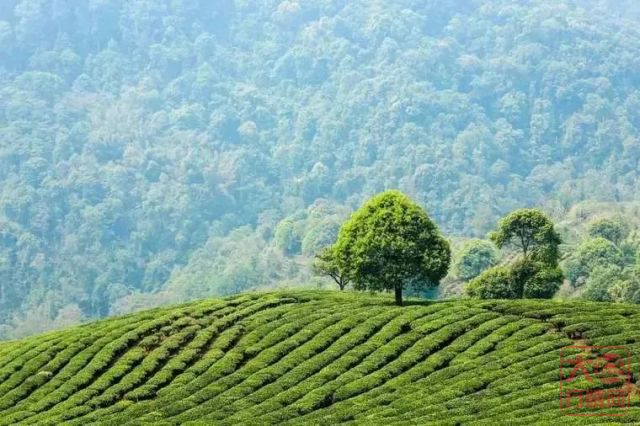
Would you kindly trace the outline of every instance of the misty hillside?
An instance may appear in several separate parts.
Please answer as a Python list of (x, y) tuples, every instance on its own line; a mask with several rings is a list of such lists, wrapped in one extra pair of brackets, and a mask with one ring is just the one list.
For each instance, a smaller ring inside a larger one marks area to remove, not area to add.
[(251, 2), (243, 0), (102, 0), (96, 1), (4, 0), (0, 9), (0, 337), (12, 337), (147, 306), (262, 287), (292, 286), (308, 281), (307, 259), (335, 237), (340, 222), (365, 198), (384, 189), (399, 188), (421, 203), (444, 231), (461, 237), (483, 236), (503, 213), (521, 206), (538, 206), (559, 217), (580, 201), (636, 202), (640, 193), (640, 37), (637, 8), (607, 7), (607, 2), (472, 0), (447, 1), (293, 0)]

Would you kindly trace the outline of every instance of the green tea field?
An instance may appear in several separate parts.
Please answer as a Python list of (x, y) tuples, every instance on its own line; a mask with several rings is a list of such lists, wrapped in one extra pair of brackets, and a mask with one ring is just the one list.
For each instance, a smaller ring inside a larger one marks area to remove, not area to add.
[[(352, 293), (298, 292), (251, 294), (147, 311), (24, 339), (0, 343), (0, 425), (179, 424), (435, 424), (439, 425), (554, 424), (640, 423), (640, 406), (634, 383), (640, 372), (640, 306), (599, 303), (536, 301), (478, 301), (408, 302), (402, 307), (394, 306), (390, 297)], [(573, 345), (623, 345), (629, 349), (632, 393), (621, 417), (602, 416), (614, 409), (603, 408), (593, 417), (568, 417), (559, 408), (559, 349)]]

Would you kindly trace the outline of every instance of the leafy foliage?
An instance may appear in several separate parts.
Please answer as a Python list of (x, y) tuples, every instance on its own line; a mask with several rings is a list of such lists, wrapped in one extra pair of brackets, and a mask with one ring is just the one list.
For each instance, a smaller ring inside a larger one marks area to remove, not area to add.
[(500, 249), (511, 245), (517, 249), (516, 257), (505, 265), (492, 268), (487, 270), (468, 284), (466, 291), (471, 297), (488, 298), (551, 298), (559, 289), (564, 278), (562, 270), (558, 267), (560, 236), (555, 230), (553, 222), (542, 212), (536, 209), (520, 209), (511, 213), (499, 221), (497, 230), (491, 233), (490, 237)]
[(286, 254), (293, 254), (299, 252), (301, 244), (300, 238), (296, 231), (293, 222), (290, 220), (286, 219), (281, 221), (276, 228), (274, 238), (276, 246), (282, 250)]
[[(636, 203), (598, 203), (590, 201), (574, 207), (566, 219), (562, 220), (560, 227), (563, 237), (567, 243), (563, 250), (565, 257), (561, 265), (572, 285), (563, 287), (561, 291), (562, 297), (585, 298), (596, 300), (613, 300), (619, 302), (637, 303), (636, 288), (637, 288), (638, 272), (636, 260), (640, 250), (639, 218)], [(591, 291), (585, 291), (589, 280)], [(598, 268), (597, 276), (590, 279)]]
[[(449, 404), (447, 421), (454, 423), (567, 423), (567, 417), (557, 408), (558, 350), (575, 343), (570, 337), (578, 331), (591, 345), (610, 345), (623, 339), (631, 354), (631, 375), (640, 375), (640, 343), (636, 338), (640, 306), (590, 302), (504, 301), (463, 300), (435, 302), (417, 302), (407, 307), (395, 307), (386, 297), (344, 292), (311, 292), (299, 291), (240, 295), (221, 300), (208, 300), (165, 309), (156, 309), (12, 342), (0, 342), (0, 425), (63, 424), (223, 424), (289, 424), (350, 423), (442, 424), (442, 406)], [(633, 393), (624, 420), (629, 423), (640, 423), (640, 400)], [(574, 424), (585, 424), (582, 417)]]
[(486, 270), (477, 277), (470, 281), (465, 288), (466, 292), (472, 297), (484, 299), (514, 299), (518, 297), (514, 285), (511, 270), (507, 267), (503, 266), (499, 266)]
[(325, 275), (331, 277), (331, 279), (335, 281), (341, 291), (349, 284), (349, 279), (340, 269), (337, 262), (337, 257), (333, 246), (328, 246), (321, 250), (314, 259), (312, 267), (315, 273), (319, 275)]
[(577, 286), (582, 285), (593, 269), (599, 266), (607, 267), (611, 266), (620, 268), (624, 265), (622, 252), (610, 241), (600, 237), (587, 240), (580, 245), (571, 260), (567, 262), (568, 277), (573, 284)]
[(622, 269), (613, 265), (606, 265), (600, 264), (594, 266), (586, 281), (584, 291), (584, 297), (590, 300), (604, 302), (613, 300), (610, 289), (613, 287), (620, 287), (617, 291), (617, 299), (622, 299), (626, 296), (630, 299), (634, 298), (633, 294), (629, 295), (623, 294), (630, 290), (624, 288), (624, 284), (620, 283)]
[(620, 277), (615, 281), (606, 283), (608, 294), (612, 301), (631, 303), (640, 303), (640, 278), (637, 274), (633, 274), (632, 276), (626, 279), (620, 279)]
[[(4, 0), (0, 12), (0, 336), (13, 337), (50, 327), (173, 301), (311, 281), (304, 266), (319, 249), (335, 239), (336, 225), (372, 194), (397, 187), (421, 204), (448, 235), (483, 237), (497, 218), (520, 206), (537, 206), (559, 217), (585, 199), (614, 202), (637, 200), (640, 164), (640, 64), (640, 39), (637, 35), (637, 7), (632, 0), (571, 0), (519, 2), (508, 0), (371, 2), (367, 0), (342, 1), (138, 0), (63, 1), (55, 0)], [(323, 203), (335, 207), (328, 224), (310, 211), (324, 210)], [(294, 222), (294, 230), (283, 224), (276, 244), (275, 231), (283, 220)]]
[(540, 209), (520, 209), (510, 213), (498, 222), (497, 230), (490, 234), (490, 238), (500, 250), (505, 247), (512, 246), (516, 248), (525, 260), (533, 259), (553, 265), (557, 265), (558, 253), (558, 247), (561, 242), (560, 236), (556, 232), (550, 219)]
[(542, 267), (531, 277), (526, 281), (523, 287), (523, 298), (536, 298), (549, 299), (554, 296), (562, 284), (564, 277), (562, 270), (558, 267)]
[(495, 298), (502, 299), (539, 298), (549, 299), (557, 292), (564, 278), (563, 273), (559, 268), (555, 268), (528, 260), (523, 260), (507, 265), (490, 268), (471, 281), (466, 287), (467, 295), (483, 299), (491, 299)]
[(441, 236), (439, 230), (423, 209), (399, 191), (392, 190), (381, 193), (368, 200), (340, 229), (334, 250), (340, 272), (350, 279), (358, 290), (385, 291), (395, 291), (396, 303), (402, 304), (402, 289), (410, 285), (416, 289), (437, 286), (448, 270), (451, 256), (448, 242)]
[(493, 245), (487, 241), (474, 239), (466, 242), (457, 254), (454, 263), (454, 270), (457, 276), (463, 280), (467, 281), (476, 277), (484, 270), (497, 264), (499, 257)]
[(615, 245), (619, 245), (629, 234), (629, 230), (627, 224), (623, 222), (620, 218), (610, 219), (612, 218), (603, 218), (592, 221), (589, 225), (588, 233), (593, 238), (597, 238), (601, 237), (610, 241)]

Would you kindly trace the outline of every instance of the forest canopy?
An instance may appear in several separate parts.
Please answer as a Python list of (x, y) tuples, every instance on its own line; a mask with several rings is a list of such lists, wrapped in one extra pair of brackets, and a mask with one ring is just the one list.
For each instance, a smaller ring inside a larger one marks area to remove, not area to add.
[(589, 1), (434, 0), (418, 1), (267, 0), (259, 3), (242, 0), (102, 0), (98, 1), (4, 0), (0, 12), (0, 337), (13, 337), (42, 329), (162, 303), (266, 287), (322, 284), (310, 278), (308, 262), (320, 249), (335, 240), (341, 222), (369, 196), (396, 187), (421, 204), (446, 235), (483, 238), (501, 216), (517, 208), (537, 206), (553, 217), (566, 215), (575, 204), (585, 200), (616, 203), (637, 201), (640, 193), (640, 33), (634, 20), (640, 9), (631, 2)]

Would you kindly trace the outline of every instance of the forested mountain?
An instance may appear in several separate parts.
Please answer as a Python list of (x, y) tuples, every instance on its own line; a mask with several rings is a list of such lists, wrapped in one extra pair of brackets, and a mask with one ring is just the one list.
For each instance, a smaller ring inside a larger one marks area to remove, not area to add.
[(617, 202), (638, 200), (640, 192), (640, 33), (637, 28), (638, 7), (605, 1), (421, 0), (266, 0), (259, 2), (240, 0), (3, 0), (0, 10), (0, 325), (0, 336), (10, 337), (47, 327), (158, 303), (269, 286), (294, 285), (308, 277), (306, 259), (334, 238), (340, 222), (370, 194), (398, 187), (422, 204), (447, 235), (483, 236), (507, 210), (536, 205), (557, 217), (584, 199)]

